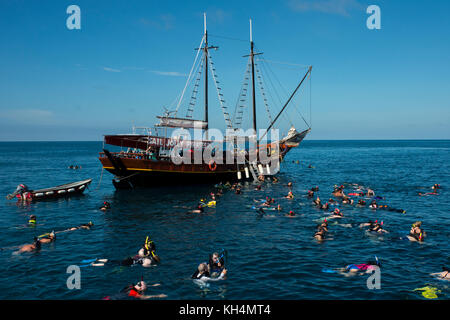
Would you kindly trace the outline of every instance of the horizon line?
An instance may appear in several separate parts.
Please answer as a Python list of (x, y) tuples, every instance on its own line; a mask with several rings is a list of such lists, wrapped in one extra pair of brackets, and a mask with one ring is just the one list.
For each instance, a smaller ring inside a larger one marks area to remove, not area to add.
[[(450, 138), (441, 138), (419, 139), (405, 139), (391, 138), (389, 139), (305, 139), (301, 142), (306, 141), (450, 141)], [(103, 142), (103, 140), (0, 140), (0, 143), (27, 142)]]

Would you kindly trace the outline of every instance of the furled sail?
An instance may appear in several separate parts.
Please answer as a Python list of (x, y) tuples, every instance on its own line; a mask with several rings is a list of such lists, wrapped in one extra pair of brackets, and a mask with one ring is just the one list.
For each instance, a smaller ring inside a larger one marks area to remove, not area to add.
[(156, 124), (156, 126), (161, 127), (182, 128), (192, 128), (203, 129), (207, 128), (207, 122), (200, 120), (195, 120), (183, 118), (166, 117), (162, 116), (158, 116), (156, 117), (160, 119), (160, 123)]

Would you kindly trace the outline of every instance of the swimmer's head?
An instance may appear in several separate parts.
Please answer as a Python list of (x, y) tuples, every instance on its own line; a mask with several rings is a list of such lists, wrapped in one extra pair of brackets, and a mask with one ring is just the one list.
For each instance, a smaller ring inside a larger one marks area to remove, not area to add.
[(411, 226), (414, 228), (420, 228), (422, 223), (421, 221), (417, 221)]
[(136, 289), (141, 292), (145, 291), (147, 288), (147, 286), (145, 282), (143, 281), (139, 281), (141, 282), (138, 282), (135, 286)]
[(207, 269), (208, 269), (206, 264), (205, 263), (201, 263), (198, 267), (198, 271), (201, 273), (203, 273), (207, 271)]
[(41, 248), (41, 244), (40, 240), (36, 237), (34, 237), (34, 244), (36, 248), (36, 249), (40, 249)]

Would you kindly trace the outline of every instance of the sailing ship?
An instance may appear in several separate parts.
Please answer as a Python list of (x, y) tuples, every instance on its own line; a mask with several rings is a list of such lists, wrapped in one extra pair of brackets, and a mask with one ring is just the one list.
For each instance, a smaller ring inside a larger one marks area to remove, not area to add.
[[(170, 111), (166, 110), (162, 116), (156, 116), (159, 121), (153, 128), (140, 127), (136, 129), (146, 130), (143, 134), (137, 134), (134, 126), (132, 134), (105, 135), (103, 151), (99, 156), (102, 167), (114, 175), (113, 184), (118, 189), (127, 189), (139, 186), (153, 186), (215, 182), (221, 182), (250, 179), (256, 179), (262, 175), (274, 175), (279, 169), (279, 163), (293, 147), (297, 147), (310, 131), (311, 127), (299, 132), (292, 126), (287, 135), (283, 139), (266, 140), (270, 133), (300, 87), (311, 72), (312, 66), (308, 67), (300, 82), (284, 104), (274, 119), (269, 116), (270, 123), (264, 134), (257, 137), (255, 78), (260, 76), (255, 71), (255, 57), (262, 53), (255, 52), (250, 19), (250, 53), (245, 56), (248, 60), (245, 80), (248, 80), (241, 89), (237, 106), (232, 118), (229, 113), (219, 84), (210, 51), (219, 48), (209, 44), (205, 13), (204, 18), (204, 33), (189, 75), (175, 110)], [(222, 141), (209, 140), (208, 79), (209, 70), (212, 75), (227, 128), (227, 133)], [(241, 98), (246, 95), (251, 77), (252, 133), (246, 136), (242, 134), (243, 105), (238, 102), (245, 100)], [(194, 69), (199, 71), (185, 118), (176, 116), (188, 84), (194, 80), (193, 73)], [(204, 78), (204, 116), (201, 120), (192, 118), (202, 73)], [(198, 130), (202, 132), (201, 138), (196, 140), (189, 135), (168, 135), (168, 130)], [(105, 148), (105, 144), (121, 148), (120, 152), (112, 152)], [(194, 161), (195, 155), (209, 154), (211, 159), (200, 157), (200, 161)], [(270, 167), (267, 159), (277, 160), (277, 168)], [(178, 164), (173, 158), (174, 154), (186, 160)], [(218, 154), (228, 161), (217, 161), (214, 157)], [(264, 104), (268, 101), (264, 96)]]

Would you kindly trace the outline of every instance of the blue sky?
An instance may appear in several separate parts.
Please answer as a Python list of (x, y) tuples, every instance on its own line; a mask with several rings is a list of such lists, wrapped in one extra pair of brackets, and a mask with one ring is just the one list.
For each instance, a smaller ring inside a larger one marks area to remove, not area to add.
[[(152, 126), (165, 106), (170, 106), (183, 88), (203, 32), (203, 12), (207, 12), (209, 41), (220, 48), (212, 53), (228, 106), (233, 111), (241, 85), (249, 47), (248, 40), (248, 19), (253, 18), (253, 36), (257, 49), (263, 52), (266, 60), (313, 66), (311, 83), (312, 125), (311, 139), (450, 139), (450, 1), (281, 0), (277, 1), (122, 1), (50, 0), (36, 1), (2, 0), (0, 6), (0, 140), (101, 140), (103, 134), (127, 133), (133, 125)], [(293, 90), (305, 70), (295, 66), (274, 64), (273, 71), (288, 90)], [(81, 30), (68, 30), (66, 26), (66, 7), (76, 3), (81, 9)], [(366, 26), (366, 7), (376, 3), (381, 9), (381, 30), (369, 30)], [(211, 122), (220, 127), (224, 123), (212, 83), (210, 84)], [(302, 114), (309, 120), (309, 82), (296, 101)], [(259, 102), (259, 114), (262, 118), (265, 110)], [(275, 112), (282, 106), (273, 105)]]

